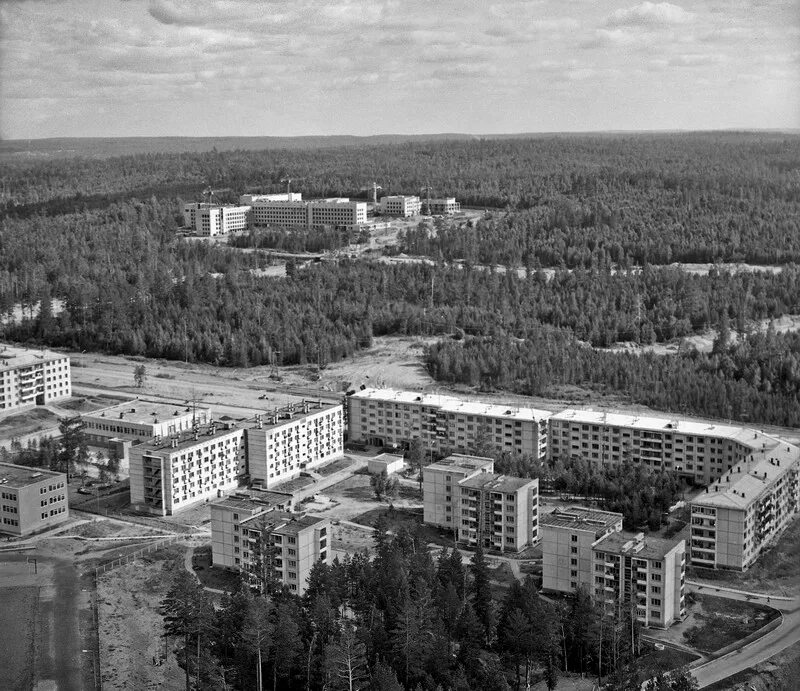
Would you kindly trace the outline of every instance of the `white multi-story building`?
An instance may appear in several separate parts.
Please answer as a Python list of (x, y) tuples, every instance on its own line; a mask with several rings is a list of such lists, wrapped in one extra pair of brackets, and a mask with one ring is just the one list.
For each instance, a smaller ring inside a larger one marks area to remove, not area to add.
[(71, 397), (71, 374), (69, 357), (49, 351), (25, 349), (3, 344), (0, 348), (0, 411), (35, 405), (40, 405)]
[(691, 527), (690, 547), (691, 561), (694, 566), (740, 570), (747, 570), (766, 547), (776, 540), (800, 508), (800, 448), (784, 441), (759, 434), (760, 447), (720, 477), (691, 503), (690, 513)]
[(423, 467), (423, 521), (428, 524), (454, 530), (458, 522), (459, 482), (482, 473), (494, 473), (494, 459), (457, 454), (453, 454), (439, 461)]
[(224, 493), (237, 488), (246, 471), (245, 431), (234, 423), (211, 422), (204, 426), (167, 437), (158, 437), (130, 448), (130, 485), (131, 503), (135, 509), (158, 515), (170, 515), (199, 503), (220, 497)]
[(248, 425), (246, 432), (248, 455), (248, 470), (251, 482), (255, 485), (267, 488), (298, 476), (304, 469), (311, 469), (343, 455), (344, 422), (342, 405), (318, 400), (305, 400), (299, 404), (292, 404), (256, 417), (255, 425)]
[(243, 206), (251, 206), (257, 202), (285, 202), (302, 201), (302, 193), (276, 193), (274, 194), (247, 194), (239, 196), (239, 204)]
[(252, 213), (252, 206), (241, 206), (225, 205), (223, 206), (212, 206), (198, 210), (196, 216), (195, 231), (197, 235), (210, 237), (248, 229), (250, 225)]
[(712, 423), (615, 413), (569, 409), (552, 415), (549, 421), (549, 459), (567, 459), (578, 456), (601, 464), (618, 464), (627, 460), (645, 465), (656, 470), (670, 470), (698, 484), (707, 484), (719, 477), (769, 440), (767, 436), (755, 430)]
[(377, 212), (383, 215), (403, 217), (409, 217), (419, 215), (421, 210), (421, 202), (418, 196), (393, 195), (381, 197), (378, 207)]
[(531, 455), (541, 460), (545, 459), (547, 451), (547, 420), (550, 412), (510, 405), (498, 405), (462, 400), (454, 397), (388, 389), (364, 389), (348, 397), (348, 427), (351, 440), (380, 446), (397, 447), (408, 445), (414, 438), (420, 438), (428, 451), (440, 453), (473, 451), (479, 441), (499, 450)]
[(238, 497), (230, 497), (211, 504), (212, 543), (213, 564), (240, 571), (247, 585), (262, 593), (270, 581), (287, 586), (294, 594), (303, 595), (311, 569), (318, 560), (330, 564), (331, 523), (329, 519), (290, 513), (280, 508), (281, 501), (268, 501)]
[(69, 512), (67, 496), (67, 479), (65, 474), (42, 469), (4, 463), (0, 463), (0, 533), (15, 536), (23, 536), (49, 529), (69, 519)]
[(200, 210), (212, 208), (217, 205), (204, 202), (188, 202), (183, 204), (183, 215), (184, 227), (195, 231), (197, 223), (197, 215)]
[(460, 203), (453, 198), (430, 199), (430, 207), (428, 210), (429, 215), (451, 215), (461, 211)]
[(309, 201), (297, 198), (292, 194), (292, 200), (254, 199), (252, 206), (253, 224), (257, 226), (294, 226), (310, 228), (331, 227), (346, 229), (355, 229), (367, 223), (367, 202), (351, 201), (347, 198), (333, 198)]
[(581, 507), (567, 507), (541, 513), (540, 524), (541, 543), (543, 555), (543, 577), (542, 586), (543, 590), (570, 593), (582, 586), (591, 591), (593, 587), (592, 562), (592, 547), (596, 542), (612, 532), (622, 531), (623, 518), (622, 514)]

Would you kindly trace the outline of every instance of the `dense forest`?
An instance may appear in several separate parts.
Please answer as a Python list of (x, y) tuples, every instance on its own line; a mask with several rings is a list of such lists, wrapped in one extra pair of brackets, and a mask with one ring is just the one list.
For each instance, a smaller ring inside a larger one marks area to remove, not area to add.
[[(193, 577), (181, 567), (162, 605), (166, 631), (170, 634), (188, 681), (198, 679), (197, 689), (252, 689), (382, 691), (453, 689), (460, 691), (507, 691), (529, 688), (541, 679), (553, 689), (562, 670), (585, 673), (619, 691), (636, 688), (654, 673), (646, 656), (650, 648), (640, 637), (639, 625), (629, 606), (621, 604), (602, 614), (583, 589), (570, 601), (556, 603), (540, 598), (533, 577), (514, 583), (504, 592), (497, 592), (491, 582), (491, 572), (480, 549), (465, 566), (458, 550), (442, 550), (436, 560), (416, 535), (403, 529), (391, 537), (382, 524), (376, 525), (374, 559), (362, 554), (313, 566), (305, 595), (301, 598), (269, 584), (264, 595), (255, 595), (243, 588), (224, 598), (217, 609)], [(653, 689), (696, 689), (688, 675), (677, 673)]]
[[(4, 207), (0, 215), (0, 331), (6, 340), (235, 366), (338, 361), (370, 345), (374, 336), (396, 334), (448, 336), (428, 353), (428, 368), (437, 379), (548, 396), (565, 383), (619, 394), (631, 401), (673, 411), (782, 424), (798, 423), (798, 337), (758, 331), (765, 321), (800, 311), (800, 267), (787, 262), (779, 272), (736, 272), (717, 265), (705, 276), (658, 264), (681, 257), (789, 262), (800, 247), (797, 224), (800, 195), (800, 139), (780, 135), (719, 134), (715, 135), (543, 138), (512, 140), (414, 142), (341, 148), (136, 155), (95, 160), (75, 158), (36, 162), (11, 161), (0, 173)], [(415, 230), (400, 239), (404, 248), (433, 257), (433, 262), (404, 264), (342, 259), (303, 266), (288, 264), (286, 278), (268, 278), (259, 273), (269, 261), (266, 249), (334, 249), (354, 240), (332, 231), (264, 230), (234, 240), (247, 248), (198, 242), (178, 236), (180, 198), (192, 198), (207, 184), (228, 188), (230, 197), (249, 189), (275, 190), (286, 173), (301, 177), (306, 194), (354, 194), (374, 178), (389, 192), (414, 191), (428, 180), (438, 193), (456, 194), (465, 202), (503, 208), (472, 225), (437, 221), (433, 232)], [(599, 350), (621, 340), (650, 345), (711, 330), (720, 331), (712, 353), (684, 352), (668, 357), (615, 354)]]

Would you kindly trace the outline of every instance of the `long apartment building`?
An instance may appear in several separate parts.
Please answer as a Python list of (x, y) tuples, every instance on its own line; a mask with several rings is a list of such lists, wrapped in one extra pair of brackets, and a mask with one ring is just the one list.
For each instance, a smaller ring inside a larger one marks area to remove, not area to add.
[(347, 398), (349, 435), (351, 440), (380, 446), (395, 447), (407, 446), (413, 439), (420, 438), (430, 453), (470, 452), (480, 440), (489, 443), (499, 450), (531, 455), (544, 461), (547, 453), (547, 420), (552, 413), (530, 408), (465, 401), (454, 397), (388, 389), (368, 389), (357, 392)]
[(211, 503), (212, 545), (212, 564), (239, 571), (247, 584), (261, 593), (271, 581), (286, 586), (294, 593), (301, 595), (306, 591), (308, 577), (315, 562), (330, 563), (331, 524), (329, 519), (284, 511), (280, 495), (273, 497), (259, 498), (230, 497)]
[(759, 434), (760, 447), (735, 466), (729, 469), (690, 504), (690, 552), (692, 565), (745, 571), (779, 535), (800, 509), (800, 448), (784, 441)]
[(37, 468), (28, 467), (5, 463), (0, 463), (0, 533), (13, 536), (24, 536), (43, 531), (62, 523), (70, 517), (67, 496), (67, 479), (65, 474)]
[[(345, 229), (355, 229), (367, 223), (367, 202), (352, 201), (347, 198), (332, 198), (316, 200), (302, 200), (299, 194), (293, 194), (287, 199), (273, 199), (262, 196), (253, 197), (252, 208), (252, 221), (255, 226), (291, 226), (310, 228), (331, 227)], [(266, 195), (270, 197), (287, 195)]]
[(130, 486), (131, 504), (137, 510), (157, 515), (170, 515), (200, 503), (216, 498), (238, 487), (246, 472), (245, 430), (231, 422), (212, 422), (194, 429), (166, 437), (158, 437), (132, 447), (130, 451)]
[(421, 210), (421, 202), (419, 196), (394, 195), (382, 197), (376, 210), (381, 215), (404, 217), (412, 217), (420, 214)]
[(665, 628), (682, 619), (685, 613), (684, 589), (686, 544), (683, 539), (666, 540), (622, 531), (622, 514), (579, 507), (570, 507), (541, 514), (541, 529), (543, 560), (543, 590), (570, 593), (582, 587), (608, 611), (635, 602), (637, 619), (645, 626)]
[(70, 397), (72, 392), (70, 362), (68, 357), (51, 351), (26, 349), (7, 345), (0, 345), (0, 411), (45, 404)]
[(194, 231), (197, 235), (209, 237), (249, 229), (251, 222), (252, 209), (250, 205), (215, 204), (191, 202), (184, 204), (183, 211), (184, 226)]
[(423, 516), (425, 523), (454, 530), (457, 542), (468, 547), (475, 547), (480, 544), (485, 549), (502, 552), (518, 552), (538, 541), (538, 481), (494, 474), (492, 459), (455, 454), (423, 468)]
[(313, 468), (343, 455), (344, 421), (342, 404), (313, 400), (305, 400), (301, 403), (292, 404), (258, 416), (254, 424), (247, 427), (246, 434), (248, 453), (248, 470), (250, 479), (254, 485), (268, 488), (298, 476), (304, 470)]
[(670, 418), (661, 418), (628, 414), (568, 409), (552, 415), (550, 421), (548, 457), (552, 460), (572, 458), (578, 456), (602, 464), (618, 464), (628, 460), (656, 470), (670, 470), (697, 484), (708, 484), (728, 471), (767, 441), (767, 436), (755, 430), (738, 427)]

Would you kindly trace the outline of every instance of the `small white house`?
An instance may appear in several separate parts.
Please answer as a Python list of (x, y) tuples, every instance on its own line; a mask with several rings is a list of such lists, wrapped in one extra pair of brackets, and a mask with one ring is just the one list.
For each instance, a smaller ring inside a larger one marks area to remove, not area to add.
[(404, 459), (402, 455), (390, 454), (386, 453), (382, 453), (368, 460), (368, 473), (378, 475), (385, 471), (388, 476), (394, 473), (398, 473), (402, 471), (404, 467)]

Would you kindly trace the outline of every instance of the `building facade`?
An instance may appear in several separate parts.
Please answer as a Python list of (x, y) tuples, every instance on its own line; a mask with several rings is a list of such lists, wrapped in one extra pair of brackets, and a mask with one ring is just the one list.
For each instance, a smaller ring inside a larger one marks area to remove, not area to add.
[(299, 476), (304, 469), (311, 469), (343, 455), (344, 422), (342, 405), (318, 400), (305, 400), (300, 404), (291, 404), (256, 417), (255, 424), (248, 424), (246, 431), (248, 454), (248, 471), (252, 484), (267, 488)]
[(425, 523), (453, 530), (457, 527), (459, 518), (458, 505), (460, 500), (459, 485), (461, 481), (482, 473), (494, 473), (494, 459), (457, 454), (453, 454), (441, 460), (423, 467), (423, 519)]
[(690, 504), (690, 552), (692, 565), (701, 567), (746, 571), (763, 551), (774, 542), (798, 511), (800, 504), (800, 448), (784, 441), (760, 435), (761, 447), (720, 477)]
[(246, 471), (245, 430), (232, 423), (211, 422), (195, 430), (179, 433), (169, 437), (157, 437), (130, 448), (130, 485), (131, 503), (136, 510), (158, 515), (171, 515), (192, 506), (218, 497), (238, 487)]
[(251, 206), (256, 202), (285, 202), (302, 201), (302, 193), (276, 193), (274, 194), (247, 194), (239, 196), (239, 204), (242, 206)]
[(4, 463), (0, 463), (0, 533), (13, 536), (25, 536), (49, 529), (66, 521), (69, 517), (69, 511), (67, 495), (67, 479), (65, 474), (47, 470)]
[(606, 611), (613, 612), (616, 608), (635, 605), (637, 620), (645, 627), (667, 628), (685, 617), (684, 585), (685, 581), (685, 541), (645, 537), (643, 533), (612, 532), (592, 546), (593, 592), (595, 601), (601, 603)]
[(198, 210), (196, 218), (195, 231), (197, 235), (208, 237), (227, 234), (232, 232), (246, 230), (251, 226), (252, 207), (246, 206), (223, 205), (205, 208)]
[(261, 501), (234, 497), (215, 502), (211, 506), (212, 528), (212, 558), (214, 564), (240, 571), (247, 585), (262, 593), (270, 582), (287, 586), (295, 594), (301, 595), (306, 591), (308, 577), (315, 562), (330, 563), (331, 520), (302, 514), (291, 513)]
[(402, 472), (405, 466), (404, 456), (395, 454), (382, 453), (368, 460), (368, 472), (373, 475), (381, 475), (383, 472), (389, 475)]
[(31, 350), (2, 344), (0, 348), (0, 411), (46, 404), (50, 402), (68, 398), (72, 395), (70, 361), (68, 357), (54, 352), (42, 350)]
[(451, 215), (461, 211), (460, 203), (453, 198), (430, 199), (430, 207), (428, 211), (429, 215)]
[(392, 195), (394, 196), (385, 196), (380, 199), (379, 205), (377, 211), (382, 215), (402, 217), (409, 217), (419, 215), (421, 211), (421, 202), (419, 196)]
[(580, 507), (570, 507), (565, 509), (556, 509), (541, 515), (541, 543), (543, 554), (543, 577), (542, 586), (544, 590), (566, 593), (574, 592), (578, 587), (584, 587), (591, 593), (593, 586), (592, 546), (599, 540), (613, 532), (622, 531), (623, 514)]
[(347, 397), (349, 437), (353, 441), (394, 448), (406, 446), (415, 438), (420, 438), (426, 450), (435, 453), (469, 452), (479, 444), (488, 444), (499, 450), (531, 455), (542, 460), (547, 456), (547, 422), (550, 412), (533, 409), (465, 401), (453, 397), (387, 389), (365, 389)]
[(367, 223), (367, 202), (351, 201), (347, 198), (333, 198), (309, 201), (303, 200), (293, 194), (291, 200), (279, 200), (255, 198), (252, 205), (252, 214), (253, 224), (257, 226), (293, 226), (311, 228), (329, 227), (354, 230)]
[(577, 456), (602, 464), (618, 464), (627, 460), (644, 465), (654, 470), (670, 470), (696, 484), (708, 484), (721, 476), (770, 439), (762, 433), (752, 429), (670, 418), (660, 418), (582, 410), (568, 409), (552, 415), (549, 420), (549, 459), (567, 459)]

